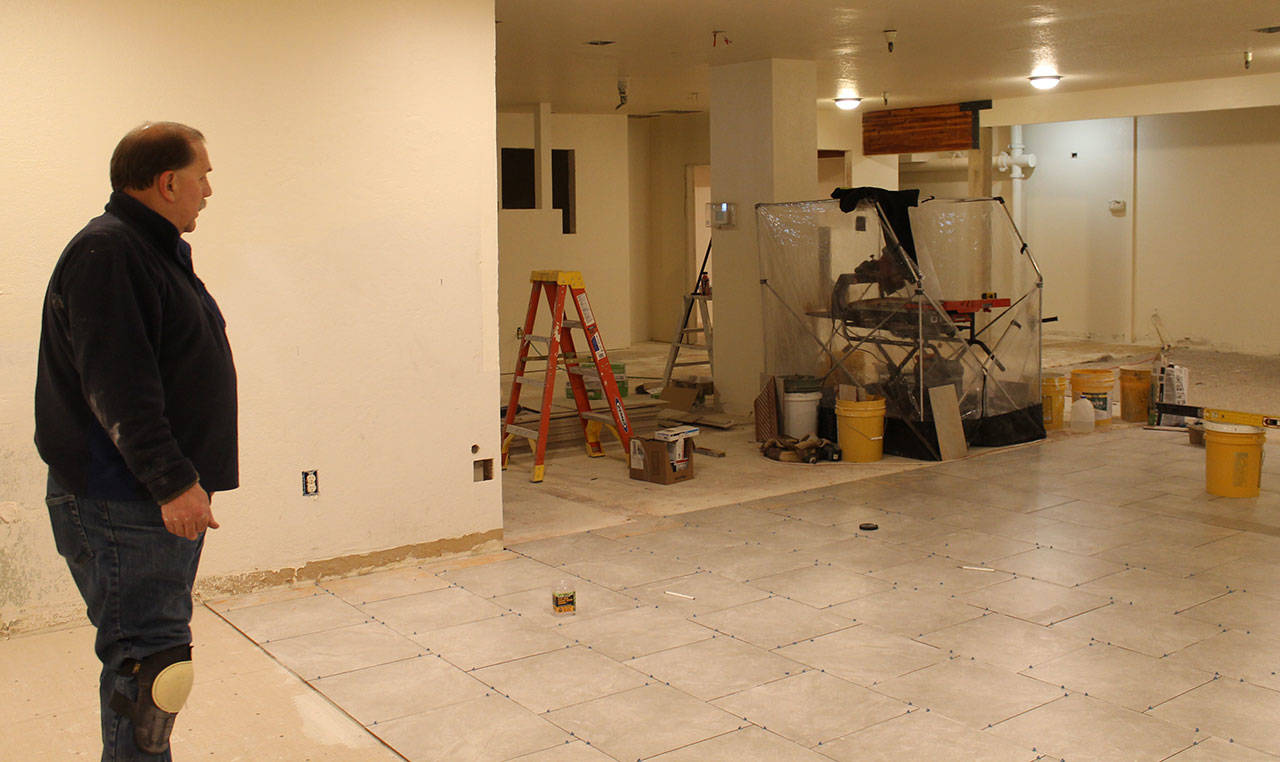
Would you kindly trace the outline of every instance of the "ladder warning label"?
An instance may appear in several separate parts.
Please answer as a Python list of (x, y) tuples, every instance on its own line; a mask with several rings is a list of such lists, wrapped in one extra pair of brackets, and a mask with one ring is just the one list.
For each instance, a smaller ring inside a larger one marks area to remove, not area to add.
[(601, 341), (600, 340), (598, 334), (593, 334), (589, 336), (589, 340), (594, 356), (598, 360), (602, 360), (605, 358), (606, 354)]
[(596, 322), (588, 302), (585, 292), (576, 295), (576, 299), (581, 316), (585, 327), (593, 325)]

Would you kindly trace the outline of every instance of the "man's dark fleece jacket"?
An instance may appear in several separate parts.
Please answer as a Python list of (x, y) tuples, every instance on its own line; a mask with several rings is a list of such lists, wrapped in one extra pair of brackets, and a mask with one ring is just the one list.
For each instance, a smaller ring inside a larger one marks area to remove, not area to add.
[(236, 372), (221, 311), (193, 270), (190, 248), (172, 223), (128, 194), (113, 192), (103, 215), (92, 220), (67, 246), (54, 269), (45, 297), (35, 399), (36, 445), (56, 481), (78, 496), (95, 499), (168, 501), (198, 482), (210, 493), (238, 487)]

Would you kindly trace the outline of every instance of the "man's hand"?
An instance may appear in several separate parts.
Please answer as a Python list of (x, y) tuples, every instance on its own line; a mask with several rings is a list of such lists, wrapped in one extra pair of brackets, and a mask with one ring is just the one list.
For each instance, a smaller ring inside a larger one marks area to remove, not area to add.
[(196, 483), (177, 497), (161, 506), (163, 520), (166, 528), (170, 533), (184, 537), (189, 540), (195, 540), (207, 528), (218, 529), (219, 525), (212, 516), (210, 497), (203, 489), (200, 484)]

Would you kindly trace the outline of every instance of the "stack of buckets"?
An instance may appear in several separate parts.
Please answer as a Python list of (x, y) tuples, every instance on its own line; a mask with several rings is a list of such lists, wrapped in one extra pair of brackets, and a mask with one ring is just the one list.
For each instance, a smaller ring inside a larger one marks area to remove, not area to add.
[[(1260, 493), (1261, 470), (1266, 431), (1261, 427), (1205, 421), (1204, 439), (1206, 450), (1206, 491), (1214, 495), (1226, 497), (1257, 497)], [(1115, 372), (1110, 369), (1076, 369), (1071, 372), (1071, 396), (1073, 400), (1087, 399), (1095, 411), (1094, 427), (1109, 425), (1111, 396), (1116, 382)], [(1146, 369), (1123, 368), (1120, 374), (1122, 420), (1138, 423), (1147, 422), (1151, 398), (1151, 371)], [(1043, 422), (1046, 430), (1063, 429), (1067, 379), (1062, 374), (1044, 374), (1042, 381)]]

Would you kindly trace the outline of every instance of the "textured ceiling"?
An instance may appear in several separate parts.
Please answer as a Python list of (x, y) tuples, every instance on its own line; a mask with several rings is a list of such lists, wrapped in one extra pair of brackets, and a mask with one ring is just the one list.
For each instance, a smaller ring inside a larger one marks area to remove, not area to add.
[[(1010, 0), (867, 0), (859, 3), (798, 0), (497, 0), (497, 95), (500, 109), (548, 101), (557, 112), (607, 113), (615, 110), (619, 77), (628, 80), (628, 104), (620, 112), (635, 115), (671, 110), (706, 110), (711, 66), (769, 58), (816, 60), (818, 98), (834, 98), (842, 89), (866, 99), (864, 109), (883, 108), (882, 94), (887, 92), (890, 108), (1031, 95), (1027, 77), (1039, 66), (1063, 75), (1058, 92), (1280, 72), (1280, 34), (1262, 34), (1253, 29), (1280, 25), (1279, 0), (1077, 0), (1073, 2), (1014, 2)], [(883, 29), (897, 29), (894, 52), (888, 52)], [(1244, 70), (1244, 51), (1253, 51), (1252, 69)], [(611, 40), (611, 46), (590, 46), (590, 40)]]

